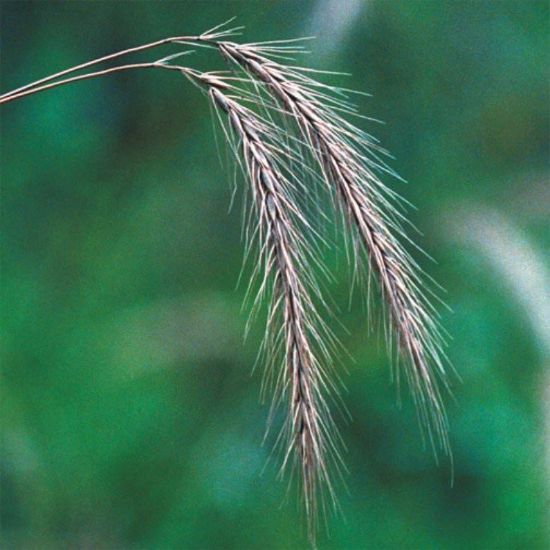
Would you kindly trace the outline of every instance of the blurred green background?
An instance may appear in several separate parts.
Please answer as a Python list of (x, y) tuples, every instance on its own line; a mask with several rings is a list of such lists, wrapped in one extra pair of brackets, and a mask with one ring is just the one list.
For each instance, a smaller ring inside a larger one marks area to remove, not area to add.
[[(231, 188), (217, 158), (208, 103), (178, 75), (143, 71), (117, 75), (40, 94), (1, 107), (2, 259), (2, 354), (1, 539), (3, 548), (277, 549), (308, 548), (293, 498), (285, 500), (286, 482), (276, 481), (277, 461), (266, 464), (270, 447), (261, 443), (268, 409), (258, 402), (261, 375), (251, 372), (261, 335), (261, 325), (242, 343), (247, 312), (240, 310), (246, 285), (235, 286), (242, 261), (239, 204), (228, 213)], [(453, 338), (447, 351), (463, 381), (454, 384), (455, 402), (448, 402), (456, 480), (451, 488), (449, 462), (437, 466), (430, 451), (424, 449), (409, 399), (399, 410), (381, 335), (367, 335), (366, 315), (357, 298), (348, 310), (349, 276), (342, 253), (326, 254), (337, 281), (329, 287), (348, 333), (331, 323), (355, 361), (344, 358), (351, 423), (340, 422), (347, 453), (349, 492), (339, 491), (345, 519), (329, 519), (330, 534), (321, 533), (319, 548), (543, 549), (549, 547), (550, 432), (548, 271), (549, 2), (296, 0), (284, 1), (90, 2), (1, 2), (1, 90), (6, 91), (74, 64), (165, 36), (198, 33), (235, 15), (247, 28), (243, 40), (252, 41), (318, 35), (302, 64), (352, 73), (342, 85), (373, 93), (358, 100), (362, 111), (387, 124), (364, 124), (395, 156), (392, 166), (411, 183), (387, 182), (418, 207), (410, 216), (423, 233), (422, 244), (438, 263), (420, 262), (447, 290), (445, 298), (455, 313), (443, 312), (443, 322)], [(197, 67), (222, 68), (214, 57), (201, 52), (185, 60)], [(164, 54), (150, 52), (133, 59), (154, 60)]]

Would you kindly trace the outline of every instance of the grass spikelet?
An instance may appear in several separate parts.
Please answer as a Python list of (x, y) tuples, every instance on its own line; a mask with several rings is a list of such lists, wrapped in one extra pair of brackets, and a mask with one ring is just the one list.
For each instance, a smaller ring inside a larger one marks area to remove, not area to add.
[[(284, 174), (285, 145), (278, 135), (279, 130), (213, 86), (208, 93), (217, 108), (227, 116), (230, 131), (236, 137), (235, 152), (241, 153), (244, 171), (250, 184), (257, 225), (251, 232), (258, 241), (260, 273), (259, 300), (267, 294), (271, 297), (267, 325), (268, 362), (275, 371), (272, 376), (275, 380), (274, 406), (286, 398), (288, 410), (287, 417), (280, 439), (285, 445), (282, 471), (289, 466), (294, 472), (299, 471), (303, 505), (307, 518), (309, 540), (314, 544), (317, 529), (320, 501), (324, 489), (335, 500), (335, 494), (329, 469), (332, 459), (338, 460), (333, 421), (324, 394), (334, 385), (320, 361), (320, 356), (327, 356), (317, 327), (321, 326), (311, 295), (318, 292), (315, 282), (309, 279), (308, 244), (299, 228), (308, 228), (308, 223), (296, 207), (292, 198), (293, 183)], [(282, 348), (283, 365), (277, 369), (277, 359)]]

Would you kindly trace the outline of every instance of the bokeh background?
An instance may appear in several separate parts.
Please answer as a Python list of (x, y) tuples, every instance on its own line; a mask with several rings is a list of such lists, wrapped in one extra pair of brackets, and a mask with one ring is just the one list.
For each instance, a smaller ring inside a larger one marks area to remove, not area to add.
[[(176, 75), (144, 71), (122, 74), (37, 95), (1, 107), (2, 261), (2, 349), (1, 544), (4, 548), (207, 549), (295, 549), (308, 547), (293, 497), (285, 500), (286, 482), (276, 481), (277, 461), (266, 464), (270, 447), (261, 443), (268, 409), (258, 402), (261, 374), (251, 372), (261, 335), (261, 325), (242, 343), (247, 314), (241, 307), (246, 287), (236, 285), (242, 261), (239, 204), (228, 213), (231, 189), (216, 152), (209, 109), (203, 97)], [(424, 235), (420, 242), (438, 263), (417, 259), (444, 286), (452, 314), (443, 310), (443, 323), (453, 337), (447, 351), (460, 376), (448, 408), (454, 457), (454, 487), (448, 460), (437, 466), (429, 449), (424, 449), (409, 400), (399, 409), (381, 336), (369, 333), (359, 297), (348, 310), (349, 274), (340, 251), (326, 252), (336, 281), (329, 287), (348, 333), (331, 323), (355, 361), (344, 357), (351, 423), (340, 422), (347, 453), (349, 492), (339, 491), (345, 519), (329, 519), (330, 534), (321, 533), (319, 548), (547, 549), (549, 545), (550, 332), (548, 267), (549, 7), (547, 1), (290, 1), (87, 2), (1, 2), (1, 89), (5, 91), (88, 59), (165, 36), (197, 33), (236, 15), (250, 41), (317, 35), (303, 64), (352, 73), (342, 83), (373, 94), (357, 97), (362, 111), (386, 124), (365, 123), (396, 157), (392, 165), (409, 183), (387, 181), (419, 208), (410, 215)], [(215, 58), (202, 53), (186, 60), (198, 67), (221, 68)], [(151, 52), (133, 59), (152, 60), (163, 55)]]

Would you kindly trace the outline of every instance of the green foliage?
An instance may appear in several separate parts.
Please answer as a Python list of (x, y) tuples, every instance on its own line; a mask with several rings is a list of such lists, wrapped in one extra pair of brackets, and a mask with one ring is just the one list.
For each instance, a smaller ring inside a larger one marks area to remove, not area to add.
[[(217, 161), (208, 103), (181, 77), (141, 71), (80, 83), (2, 106), (2, 465), (1, 545), (13, 548), (84, 546), (111, 548), (305, 548), (306, 542), (293, 498), (284, 507), (286, 484), (275, 481), (277, 460), (267, 463), (271, 443), (261, 444), (267, 409), (258, 404), (260, 374), (250, 376), (262, 327), (241, 343), (247, 313), (240, 310), (246, 285), (235, 288), (242, 259), (239, 207), (227, 213), (231, 192), (225, 171)], [(344, 358), (351, 423), (341, 422), (348, 453), (350, 495), (340, 492), (346, 521), (330, 520), (330, 538), (321, 537), (320, 548), (544, 548), (549, 543), (545, 529), (548, 481), (544, 476), (544, 389), (549, 358), (521, 301), (480, 249), (458, 237), (456, 227), (470, 222), (461, 214), (471, 207), (497, 209), (540, 256), (547, 241), (541, 191), (547, 172), (548, 133), (547, 36), (549, 9), (546, 2), (418, 2), (368, 2), (340, 47), (325, 57), (308, 56), (307, 65), (354, 73), (344, 85), (373, 93), (373, 98), (359, 97), (361, 111), (387, 123), (366, 125), (396, 157), (393, 166), (411, 183), (388, 182), (419, 208), (411, 217), (425, 235), (421, 242), (439, 263), (420, 262), (447, 290), (446, 299), (455, 313), (444, 312), (443, 323), (453, 337), (448, 352), (462, 379), (449, 410), (454, 459), (454, 487), (450, 487), (450, 464), (435, 465), (430, 452), (423, 449), (412, 407), (405, 394), (399, 411), (381, 338), (369, 333), (358, 295), (351, 310), (347, 309), (348, 278), (342, 254), (327, 259), (338, 277), (330, 288), (349, 334), (333, 326), (356, 362)], [(246, 40), (269, 40), (303, 35), (315, 2), (185, 2), (169, 3), (13, 2), (2, 5), (2, 87), (5, 91), (74, 64), (164, 36), (199, 32), (236, 14), (247, 27)]]

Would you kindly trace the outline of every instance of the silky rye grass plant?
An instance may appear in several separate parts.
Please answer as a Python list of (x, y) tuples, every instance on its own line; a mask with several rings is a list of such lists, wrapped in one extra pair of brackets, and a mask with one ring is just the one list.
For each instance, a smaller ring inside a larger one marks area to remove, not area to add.
[[(111, 54), (53, 74), (0, 96), (0, 103), (6, 103), (59, 86), (122, 71), (146, 68), (177, 71), (202, 91), (217, 114), (225, 140), (248, 183), (249, 204), (245, 217), (246, 257), (253, 257), (254, 267), (248, 291), (255, 294), (251, 309), (251, 317), (267, 302), (265, 336), (259, 355), (266, 368), (262, 393), (271, 395), (270, 426), (275, 412), (283, 406), (287, 413), (275, 445), (281, 452), (281, 474), (288, 470), (290, 479), (297, 478), (310, 542), (315, 547), (319, 516), (325, 518), (329, 507), (338, 509), (335, 479), (343, 479), (342, 443), (331, 410), (345, 407), (339, 395), (340, 379), (334, 367), (340, 349), (324, 318), (330, 313), (315, 271), (325, 272), (320, 251), (324, 238), (312, 215), (319, 207), (319, 193), (328, 193), (334, 208), (333, 220), (341, 216), (354, 258), (353, 268), (359, 273), (366, 269), (368, 280), (365, 285), (369, 298), (372, 278), (385, 306), (386, 334), (395, 380), (398, 388), (402, 374), (411, 390), (423, 435), (427, 436), (434, 453), (451, 454), (443, 391), (449, 390), (448, 363), (444, 351), (444, 332), (439, 325), (437, 309), (432, 305), (434, 282), (424, 274), (404, 245), (407, 241), (405, 201), (381, 181), (382, 174), (395, 175), (384, 160), (386, 153), (375, 139), (351, 122), (361, 117), (349, 97), (354, 92), (322, 83), (313, 77), (318, 71), (294, 65), (292, 56), (303, 51), (300, 40), (285, 40), (251, 44), (236, 43), (232, 40), (242, 28), (229, 28), (227, 22), (197, 36), (172, 37)], [(217, 51), (229, 66), (227, 71), (202, 72), (181, 63), (181, 58), (189, 53), (188, 49), (152, 62), (116, 65), (91, 72), (82, 71), (134, 53), (155, 49), (167, 44), (192, 45)], [(325, 212), (314, 218), (327, 222)]]

